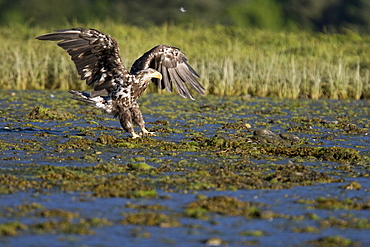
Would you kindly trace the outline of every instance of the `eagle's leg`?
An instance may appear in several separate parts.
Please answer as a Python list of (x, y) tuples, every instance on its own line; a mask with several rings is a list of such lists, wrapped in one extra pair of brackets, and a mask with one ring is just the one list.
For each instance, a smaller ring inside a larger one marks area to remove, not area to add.
[(131, 113), (132, 112), (128, 109), (130, 108), (121, 108), (121, 109), (118, 116), (121, 125), (124, 130), (132, 135), (132, 138), (137, 138), (141, 136), (137, 134), (136, 134), (133, 128)]
[(153, 132), (149, 132), (145, 127), (145, 122), (142, 116), (142, 114), (138, 104), (136, 103), (135, 102), (131, 108), (130, 108), (132, 115), (133, 120), (140, 128), (142, 132), (141, 135), (146, 135), (155, 136), (155, 133)]

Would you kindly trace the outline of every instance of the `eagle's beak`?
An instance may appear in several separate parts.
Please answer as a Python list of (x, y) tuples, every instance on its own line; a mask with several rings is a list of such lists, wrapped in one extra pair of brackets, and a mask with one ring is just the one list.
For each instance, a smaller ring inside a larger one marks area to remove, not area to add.
[(152, 78), (156, 78), (160, 80), (162, 79), (162, 74), (159, 72), (157, 71), (151, 74)]

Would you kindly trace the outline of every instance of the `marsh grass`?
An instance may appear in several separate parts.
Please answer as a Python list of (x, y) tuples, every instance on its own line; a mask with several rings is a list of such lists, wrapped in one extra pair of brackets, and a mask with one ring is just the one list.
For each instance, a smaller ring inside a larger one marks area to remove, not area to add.
[[(351, 33), (338, 35), (331, 35), (301, 32), (297, 33), (277, 32), (219, 26), (208, 27), (192, 26), (179, 27), (168, 25), (159, 27), (141, 28), (110, 23), (94, 23), (86, 26), (95, 28), (109, 34), (117, 39), (120, 45), (122, 59), (128, 69), (135, 59), (157, 44), (166, 44), (179, 47), (186, 53), (190, 63), (200, 74), (202, 83), (206, 88), (208, 94), (227, 95), (248, 95), (262, 97), (276, 97), (293, 98), (306, 97), (315, 99), (320, 98), (342, 99), (349, 98), (370, 98), (369, 74), (370, 66), (370, 37)], [(0, 75), (0, 89), (87, 89), (84, 82), (80, 81), (74, 66), (67, 54), (53, 42), (44, 42), (33, 39), (35, 36), (52, 31), (39, 28), (29, 28), (25, 26), (2, 26), (0, 30), (1, 58)], [(153, 92), (159, 91), (152, 85), (148, 91)]]

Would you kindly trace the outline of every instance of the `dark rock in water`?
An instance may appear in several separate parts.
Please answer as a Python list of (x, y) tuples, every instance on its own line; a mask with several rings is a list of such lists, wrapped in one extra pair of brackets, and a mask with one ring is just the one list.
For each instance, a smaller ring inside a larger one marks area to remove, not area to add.
[(281, 144), (286, 145), (291, 145), (291, 144), (299, 141), (301, 139), (297, 136), (292, 134), (284, 133), (278, 135), (269, 130), (265, 129), (258, 129), (253, 132), (253, 136), (252, 139), (253, 139), (259, 143)]
[(283, 134), (280, 134), (280, 137), (285, 140), (291, 141), (292, 142), (296, 142), (300, 140), (301, 139), (297, 136), (292, 134), (285, 133), (281, 133)]
[(259, 143), (278, 143), (282, 141), (281, 137), (278, 135), (269, 130), (265, 129), (258, 129), (253, 132), (253, 136), (252, 138)]
[(266, 129), (258, 129), (254, 131), (253, 134), (255, 136), (274, 136), (276, 137), (277, 135), (271, 131)]

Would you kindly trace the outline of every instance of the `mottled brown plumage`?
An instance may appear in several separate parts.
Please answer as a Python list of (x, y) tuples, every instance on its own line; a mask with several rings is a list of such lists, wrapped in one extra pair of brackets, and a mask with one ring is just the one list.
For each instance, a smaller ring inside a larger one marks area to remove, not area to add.
[(77, 99), (88, 103), (96, 108), (101, 109), (119, 118), (121, 125), (127, 132), (131, 133), (134, 138), (139, 137), (134, 131), (132, 122), (135, 122), (141, 129), (143, 134), (152, 134), (145, 129), (145, 125), (137, 100), (147, 87), (151, 79), (161, 89), (165, 89), (171, 93), (174, 86), (181, 97), (194, 99), (188, 87), (187, 83), (200, 94), (204, 96), (205, 88), (198, 82), (199, 76), (187, 62), (185, 54), (175, 47), (160, 45), (156, 46), (135, 61), (131, 68), (130, 73), (124, 66), (120, 57), (117, 41), (108, 35), (94, 29), (74, 28), (68, 29), (58, 30), (54, 33), (45, 34), (35, 38), (40, 40), (61, 41), (57, 44), (68, 52), (75, 64), (78, 72), (82, 80), (86, 80), (87, 85), (91, 86), (94, 90), (90, 93), (71, 90), (69, 92), (77, 96)]

